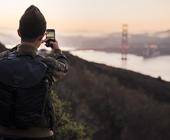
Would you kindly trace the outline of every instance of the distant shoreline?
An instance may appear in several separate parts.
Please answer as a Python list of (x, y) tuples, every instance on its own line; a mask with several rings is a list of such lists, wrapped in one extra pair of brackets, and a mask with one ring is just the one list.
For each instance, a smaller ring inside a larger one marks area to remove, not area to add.
[[(109, 49), (105, 48), (100, 49), (90, 48), (77, 48), (72, 51), (81, 51), (85, 50), (86, 51), (91, 50), (101, 52), (112, 53), (116, 53), (120, 54), (121, 52), (119, 48), (114, 49), (112, 48), (107, 48)], [(169, 56), (170, 54), (170, 53), (162, 53), (158, 55), (145, 57), (146, 56), (144, 56), (140, 53), (136, 53), (131, 51), (129, 52), (128, 53), (128, 54), (137, 55), (135, 56), (140, 56), (146, 59), (159, 57), (164, 56)]]

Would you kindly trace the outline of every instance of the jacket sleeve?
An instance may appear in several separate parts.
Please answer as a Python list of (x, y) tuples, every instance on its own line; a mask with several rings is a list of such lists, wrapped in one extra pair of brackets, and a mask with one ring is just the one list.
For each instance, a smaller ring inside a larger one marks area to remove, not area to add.
[(44, 61), (47, 66), (47, 74), (48, 78), (52, 83), (61, 79), (65, 76), (68, 71), (68, 60), (66, 56), (60, 51), (62, 50), (54, 50), (56, 51), (52, 51), (52, 52), (49, 56), (44, 59)]

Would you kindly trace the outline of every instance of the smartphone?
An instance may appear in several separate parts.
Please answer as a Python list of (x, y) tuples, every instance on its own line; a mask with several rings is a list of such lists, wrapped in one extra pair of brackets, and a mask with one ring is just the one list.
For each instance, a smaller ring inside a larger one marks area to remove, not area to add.
[(46, 44), (47, 47), (52, 47), (52, 44), (49, 42), (54, 41), (55, 41), (55, 30), (53, 29), (47, 29), (46, 32), (46, 41), (47, 39)]

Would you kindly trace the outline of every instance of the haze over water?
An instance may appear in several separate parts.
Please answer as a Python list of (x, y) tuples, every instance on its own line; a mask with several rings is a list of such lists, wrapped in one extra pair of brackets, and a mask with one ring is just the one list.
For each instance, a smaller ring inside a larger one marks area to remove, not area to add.
[(71, 53), (89, 61), (100, 63), (115, 67), (131, 70), (137, 72), (155, 77), (157, 78), (157, 77), (161, 76), (161, 78), (165, 80), (170, 81), (170, 68), (169, 64), (170, 60), (170, 56), (161, 56), (153, 58), (145, 59), (142, 57), (134, 55), (129, 54), (128, 56), (128, 60), (126, 61), (122, 61), (121, 58), (121, 54), (117, 53), (110, 53), (95, 51), (90, 50), (84, 51), (72, 51)]

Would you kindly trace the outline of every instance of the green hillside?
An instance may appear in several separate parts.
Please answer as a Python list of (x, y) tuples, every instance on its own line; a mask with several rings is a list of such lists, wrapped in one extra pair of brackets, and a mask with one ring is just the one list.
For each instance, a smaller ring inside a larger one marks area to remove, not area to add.
[(93, 135), (92, 139), (95, 140), (166, 140), (170, 139), (170, 132), (169, 134), (170, 126), (170, 83), (164, 81), (159, 78), (158, 79), (130, 71), (111, 67), (105, 65), (89, 62), (74, 56), (66, 52), (67, 57), (69, 58), (70, 64), (70, 69), (68, 75), (54, 87), (54, 90), (57, 91), (60, 98), (65, 101), (70, 102), (72, 110), (73, 117), (78, 121), (86, 124), (90, 129)]

